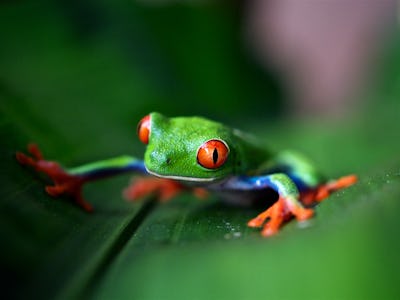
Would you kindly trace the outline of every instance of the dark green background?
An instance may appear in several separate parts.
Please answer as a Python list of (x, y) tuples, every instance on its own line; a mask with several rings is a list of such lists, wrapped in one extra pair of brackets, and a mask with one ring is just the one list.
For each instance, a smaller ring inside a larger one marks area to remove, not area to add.
[[(317, 117), (311, 120), (291, 121), (285, 114), (285, 93), (279, 78), (264, 70), (251, 58), (242, 38), (242, 15), (240, 2), (229, 4), (148, 6), (128, 2), (76, 1), (7, 1), (0, 4), (0, 235), (1, 296), (26, 298), (55, 298), (202, 299), (368, 299), (389, 299), (398, 297), (399, 259), (400, 144), (399, 139), (400, 49), (396, 34), (388, 44), (370, 86), (359, 99), (360, 111), (350, 117), (326, 122)], [(287, 225), (278, 236), (267, 240), (244, 224), (259, 211), (223, 206), (214, 197), (207, 201), (198, 201), (186, 194), (163, 206), (152, 201), (133, 204), (123, 201), (120, 191), (129, 181), (129, 176), (92, 184), (85, 191), (85, 197), (94, 204), (96, 211), (90, 216), (63, 200), (53, 200), (43, 192), (43, 179), (20, 167), (14, 160), (14, 151), (25, 149), (27, 143), (33, 141), (39, 144), (48, 158), (58, 159), (69, 166), (121, 154), (142, 155), (144, 148), (136, 139), (136, 123), (143, 116), (154, 109), (168, 115), (203, 115), (252, 132), (273, 149), (292, 148), (306, 152), (330, 178), (356, 172), (360, 177), (360, 184), (334, 195), (316, 209), (317, 215), (304, 229), (294, 222)]]

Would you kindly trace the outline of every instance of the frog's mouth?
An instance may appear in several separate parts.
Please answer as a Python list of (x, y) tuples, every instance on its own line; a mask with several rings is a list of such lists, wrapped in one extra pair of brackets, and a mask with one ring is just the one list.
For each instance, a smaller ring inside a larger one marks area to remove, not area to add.
[(202, 178), (185, 176), (167, 175), (160, 174), (152, 171), (150, 170), (146, 167), (146, 171), (150, 174), (160, 178), (164, 178), (181, 181), (200, 182), (212, 182), (217, 180), (219, 179), (215, 177), (207, 178)]

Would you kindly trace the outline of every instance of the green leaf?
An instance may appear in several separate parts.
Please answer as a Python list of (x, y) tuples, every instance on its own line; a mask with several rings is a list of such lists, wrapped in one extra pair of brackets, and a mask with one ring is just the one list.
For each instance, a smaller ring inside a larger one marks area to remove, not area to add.
[[(398, 294), (399, 247), (400, 151), (399, 129), (398, 46), (389, 60), (387, 75), (382, 89), (368, 97), (379, 99), (373, 107), (348, 120), (295, 122), (265, 118), (277, 111), (278, 103), (269, 99), (279, 95), (270, 77), (258, 71), (239, 49), (235, 12), (218, 5), (200, 7), (181, 5), (152, 8), (131, 4), (78, 3), (54, 4), (49, 1), (39, 4), (24, 3), (3, 5), (0, 11), (2, 46), (0, 50), (0, 275), (2, 279), (2, 293), (6, 298), (159, 299), (357, 299), (396, 298)], [(87, 214), (65, 199), (53, 199), (44, 192), (45, 178), (17, 164), (14, 151), (24, 150), (28, 142), (37, 142), (49, 159), (56, 159), (69, 166), (123, 154), (143, 155), (143, 147), (134, 136), (136, 121), (153, 109), (169, 114), (205, 114), (253, 132), (273, 149), (292, 148), (305, 152), (331, 178), (356, 172), (361, 179), (357, 185), (334, 194), (316, 208), (316, 217), (305, 224), (290, 221), (275, 238), (263, 239), (256, 229), (247, 228), (246, 222), (260, 211), (255, 208), (240, 208), (224, 205), (215, 197), (200, 202), (188, 193), (166, 204), (160, 204), (151, 199), (138, 203), (128, 203), (122, 200), (121, 191), (131, 179), (127, 176), (91, 184), (85, 190), (85, 196), (95, 207), (94, 214)], [(180, 25), (179, 17), (186, 18), (187, 27)], [(180, 41), (185, 36), (190, 37), (186, 43)]]

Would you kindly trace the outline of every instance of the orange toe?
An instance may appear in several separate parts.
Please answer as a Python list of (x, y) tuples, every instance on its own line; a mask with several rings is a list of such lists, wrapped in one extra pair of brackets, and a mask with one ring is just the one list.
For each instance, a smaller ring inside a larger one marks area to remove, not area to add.
[(295, 216), (298, 221), (304, 221), (313, 217), (314, 215), (314, 210), (312, 209), (306, 208), (308, 209), (303, 209), (295, 214)]
[(262, 223), (263, 225), (264, 219), (257, 217), (248, 221), (247, 226), (252, 227), (261, 227)]
[(357, 176), (352, 174), (353, 175), (344, 176), (334, 181), (327, 184), (328, 189), (332, 190), (333, 191), (348, 187), (354, 184), (358, 181), (358, 177)]

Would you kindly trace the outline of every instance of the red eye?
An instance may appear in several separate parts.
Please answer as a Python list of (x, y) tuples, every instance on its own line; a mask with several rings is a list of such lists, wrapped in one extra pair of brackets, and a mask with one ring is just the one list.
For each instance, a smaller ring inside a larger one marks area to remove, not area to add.
[(205, 168), (210, 169), (216, 169), (222, 166), (225, 162), (227, 158), (229, 153), (229, 149), (226, 143), (221, 140), (215, 139), (211, 139), (202, 144), (199, 149), (197, 153), (197, 162)]
[(142, 142), (145, 144), (148, 144), (149, 140), (150, 130), (150, 115), (146, 115), (148, 116), (143, 117), (139, 123), (137, 127), (137, 133), (140, 140)]

